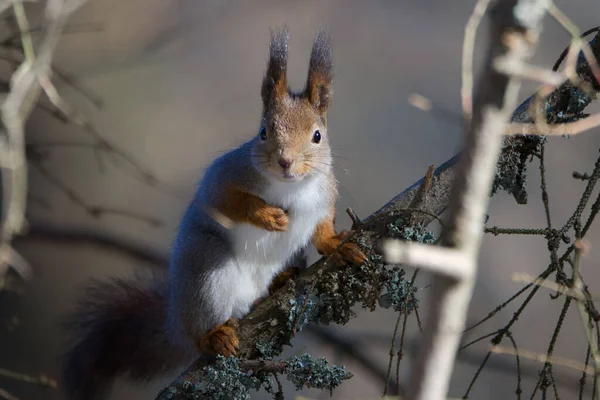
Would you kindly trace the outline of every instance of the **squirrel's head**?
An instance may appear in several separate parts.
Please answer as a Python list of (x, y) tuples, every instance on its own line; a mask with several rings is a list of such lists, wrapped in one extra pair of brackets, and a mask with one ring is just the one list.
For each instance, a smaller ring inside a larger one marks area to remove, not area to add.
[(288, 87), (286, 76), (289, 35), (287, 29), (284, 28), (271, 34), (269, 63), (262, 85), (263, 117), (255, 142), (253, 154), (253, 163), (262, 171), (285, 181), (297, 181), (311, 175), (320, 174), (328, 174), (331, 168), (331, 156), (327, 132), (327, 112), (331, 102), (332, 92), (332, 59), (329, 35), (321, 29), (313, 43), (306, 86), (301, 93), (292, 92)]

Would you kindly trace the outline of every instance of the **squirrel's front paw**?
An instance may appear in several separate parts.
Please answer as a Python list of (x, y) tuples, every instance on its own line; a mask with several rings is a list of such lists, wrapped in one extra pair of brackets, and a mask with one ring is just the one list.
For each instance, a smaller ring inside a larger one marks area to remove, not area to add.
[(287, 213), (283, 209), (276, 207), (268, 206), (263, 208), (257, 212), (256, 220), (257, 224), (261, 226), (265, 229), (271, 231), (277, 231), (281, 232), (286, 231), (289, 222), (289, 218)]
[(231, 318), (223, 324), (219, 325), (201, 337), (198, 344), (198, 348), (200, 352), (208, 356), (214, 357), (217, 355), (221, 355), (226, 357), (237, 354), (237, 348), (239, 345), (239, 341), (237, 333), (238, 327), (237, 319)]

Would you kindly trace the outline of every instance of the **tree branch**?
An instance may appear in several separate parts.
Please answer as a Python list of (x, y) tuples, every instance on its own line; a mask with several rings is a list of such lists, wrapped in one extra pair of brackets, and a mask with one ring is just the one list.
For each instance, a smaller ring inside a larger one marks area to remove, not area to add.
[(393, 249), (393, 262), (400, 263), (408, 262), (416, 267), (429, 266), (434, 273), (429, 311), (417, 361), (413, 366), (409, 399), (426, 400), (441, 400), (446, 398), (451, 376), (475, 281), (480, 244), (484, 233), (484, 223), (496, 166), (501, 150), (504, 128), (510, 117), (510, 110), (515, 106), (520, 82), (499, 69), (499, 64), (521, 65), (530, 55), (539, 35), (541, 20), (548, 6), (547, 0), (501, 0), (496, 2), (491, 10), (490, 47), (484, 71), (473, 104), (473, 116), (466, 133), (464, 149), (459, 162), (456, 183), (453, 187), (447, 227), (442, 243), (446, 248), (430, 248), (423, 252), (424, 245), (394, 241), (387, 244), (386, 258), (390, 257)]
[(11, 242), (14, 237), (23, 233), (25, 226), (25, 211), (27, 200), (27, 163), (25, 151), (25, 124), (42, 92), (40, 79), (48, 74), (56, 46), (68, 18), (85, 0), (50, 0), (46, 1), (43, 35), (36, 55), (31, 37), (29, 25), (22, 0), (0, 1), (0, 12), (12, 5), (22, 43), (23, 61), (18, 67), (11, 78), (8, 92), (1, 105), (0, 152), (2, 193), (2, 219), (0, 223), (0, 288), (4, 279), (5, 272), (10, 265), (25, 278), (31, 275), (31, 270), (27, 263), (11, 246)]

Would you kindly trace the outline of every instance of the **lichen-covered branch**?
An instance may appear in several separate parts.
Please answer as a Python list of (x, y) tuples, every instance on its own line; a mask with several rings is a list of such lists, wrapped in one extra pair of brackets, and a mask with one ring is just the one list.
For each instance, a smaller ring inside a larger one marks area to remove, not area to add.
[[(277, 375), (285, 375), (288, 380), (294, 384), (297, 390), (304, 388), (312, 388), (332, 390), (341, 384), (343, 380), (349, 379), (353, 376), (342, 367), (332, 366), (323, 358), (317, 359), (308, 354), (300, 356), (293, 356), (285, 360), (276, 361), (268, 360), (241, 360), (233, 356), (228, 357), (218, 356), (214, 363), (202, 366), (203, 375), (196, 381), (185, 381), (180, 388), (171, 387), (165, 388), (162, 392), (168, 399), (186, 398), (184, 399), (245, 400), (250, 399), (250, 391), (263, 389), (279, 398), (283, 395)], [(275, 377), (278, 388), (276, 393), (271, 377)]]
[[(512, 113), (511, 124), (506, 128), (509, 134), (513, 130), (520, 129), (519, 133), (528, 133), (522, 129), (526, 126), (534, 132), (538, 115), (544, 117), (546, 125), (552, 126), (560, 124), (558, 129), (568, 133), (566, 127), (581, 129), (582, 124), (574, 126), (567, 124), (582, 120), (588, 116), (584, 111), (598, 94), (600, 87), (596, 81), (586, 57), (575, 54), (576, 63), (574, 68), (579, 82), (585, 85), (586, 91), (570, 80), (564, 83), (547, 95), (541, 90), (528, 98)], [(496, 171), (496, 175), (492, 192), (505, 191), (514, 196), (518, 204), (527, 204), (526, 177), (527, 166), (533, 157), (540, 154), (540, 149), (546, 138), (540, 136), (522, 135), (504, 137), (502, 150)], [(596, 33), (593, 39), (589, 42), (589, 46), (596, 60), (600, 59), (600, 33)]]

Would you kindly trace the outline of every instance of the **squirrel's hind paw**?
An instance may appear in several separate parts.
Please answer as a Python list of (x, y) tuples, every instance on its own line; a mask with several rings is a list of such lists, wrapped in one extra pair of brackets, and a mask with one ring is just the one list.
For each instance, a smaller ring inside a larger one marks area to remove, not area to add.
[(337, 251), (333, 256), (334, 261), (339, 264), (350, 263), (357, 265), (362, 264), (367, 261), (367, 257), (362, 251), (359, 246), (353, 243), (344, 243)]
[(238, 323), (235, 318), (231, 318), (223, 324), (219, 325), (201, 337), (198, 343), (198, 348), (200, 352), (208, 356), (213, 357), (220, 355), (225, 357), (237, 355), (237, 349), (239, 345), (239, 341), (237, 333), (238, 327)]
[[(337, 252), (332, 255), (333, 260), (339, 265), (342, 265), (346, 263), (351, 263), (357, 265), (361, 265), (367, 261), (367, 257), (362, 251), (359, 246), (353, 243), (345, 242), (347, 243), (342, 244), (340, 248), (338, 248)], [(352, 233), (352, 231), (344, 230), (339, 233), (338, 236), (340, 242), (348, 238)]]

